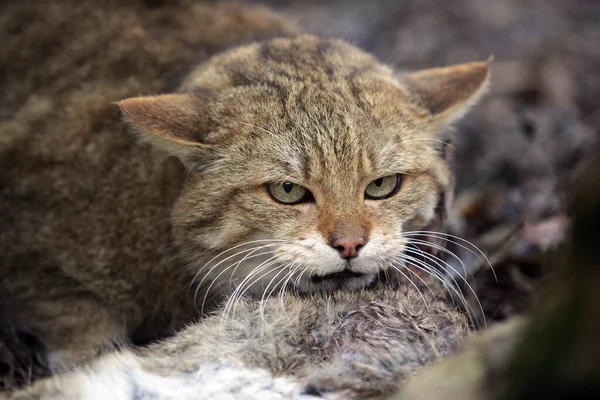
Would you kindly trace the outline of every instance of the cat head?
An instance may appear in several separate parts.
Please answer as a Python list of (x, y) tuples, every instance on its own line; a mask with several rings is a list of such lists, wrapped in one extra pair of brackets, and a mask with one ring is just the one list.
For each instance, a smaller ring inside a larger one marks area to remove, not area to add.
[(190, 172), (172, 212), (173, 235), (177, 246), (203, 288), (226, 292), (238, 287), (260, 294), (289, 284), (302, 292), (361, 288), (372, 283), (381, 272), (403, 267), (402, 255), (411, 232), (418, 231), (433, 220), (437, 203), (450, 183), (450, 171), (442, 154), (444, 145), (440, 134), (452, 123), (463, 116), (485, 90), (489, 77), (490, 62), (477, 62), (399, 75), (362, 51), (341, 41), (302, 36), (292, 39), (279, 39), (238, 48), (214, 57), (191, 73), (177, 94), (126, 99), (119, 103), (125, 116), (146, 139), (179, 158)]

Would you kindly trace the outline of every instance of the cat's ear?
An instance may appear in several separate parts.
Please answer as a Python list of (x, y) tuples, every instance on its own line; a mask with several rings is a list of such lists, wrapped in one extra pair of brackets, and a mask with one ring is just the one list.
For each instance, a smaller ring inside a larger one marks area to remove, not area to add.
[(402, 75), (401, 79), (411, 93), (418, 98), (423, 106), (428, 110), (435, 120), (443, 124), (449, 124), (461, 118), (479, 99), (486, 90), (490, 80), (490, 68), (494, 57), (490, 57), (487, 61), (460, 64), (439, 68), (428, 69)]
[(203, 119), (204, 111), (202, 98), (189, 94), (167, 94), (165, 95), (129, 98), (117, 103), (127, 120), (143, 133), (147, 133), (162, 139), (174, 142), (183, 145), (195, 145), (203, 142), (202, 134), (204, 130)]
[(210, 143), (209, 123), (205, 107), (205, 100), (200, 96), (193, 93), (170, 94), (155, 96), (128, 98), (117, 103), (125, 117), (142, 135), (144, 139), (174, 155), (178, 156), (186, 165), (191, 160), (197, 160)]

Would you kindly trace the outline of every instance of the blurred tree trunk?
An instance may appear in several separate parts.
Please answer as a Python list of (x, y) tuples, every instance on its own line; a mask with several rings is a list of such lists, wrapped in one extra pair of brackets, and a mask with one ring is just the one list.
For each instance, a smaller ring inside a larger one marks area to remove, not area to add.
[(555, 270), (555, 277), (546, 288), (538, 307), (527, 321), (515, 318), (505, 323), (497, 325), (468, 344), (456, 355), (434, 366), (411, 380), (397, 393), (388, 398), (396, 400), (422, 400), (450, 399), (473, 400), (578, 399), (600, 399), (600, 159), (594, 161), (580, 182), (572, 211), (574, 218), (571, 242), (555, 252), (552, 263)]

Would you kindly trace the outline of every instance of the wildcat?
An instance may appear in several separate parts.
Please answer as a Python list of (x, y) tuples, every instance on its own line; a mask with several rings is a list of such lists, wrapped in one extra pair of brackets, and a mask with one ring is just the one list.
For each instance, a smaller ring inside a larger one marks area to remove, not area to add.
[(59, 398), (113, 398), (192, 399), (215, 398), (308, 399), (312, 398), (347, 399), (376, 397), (390, 400), (413, 399), (470, 399), (597, 398), (600, 391), (597, 378), (600, 366), (596, 353), (599, 343), (596, 327), (599, 277), (597, 255), (589, 246), (598, 239), (599, 206), (598, 157), (581, 180), (574, 205), (573, 240), (550, 257), (556, 270), (542, 300), (528, 321), (518, 317), (493, 328), (464, 345), (459, 353), (423, 371), (423, 367), (452, 351), (469, 333), (464, 317), (445, 302), (426, 293), (428, 307), (424, 308), (418, 292), (410, 286), (391, 287), (381, 282), (369, 290), (302, 297), (283, 294), (281, 307), (276, 299), (267, 299), (263, 304), (245, 299), (230, 318), (225, 318), (221, 312), (163, 342), (138, 351), (127, 350), (107, 356), (72, 373), (39, 382), (32, 387), (12, 395), (10, 399)]
[[(381, 275), (411, 274), (404, 264), (426, 270), (409, 244), (418, 242), (415, 235), (435, 219), (436, 209), (451, 184), (451, 175), (443, 154), (442, 132), (472, 106), (484, 91), (489, 78), (489, 61), (399, 74), (362, 51), (341, 41), (306, 35), (255, 42), (220, 53), (201, 63), (190, 62), (195, 51), (204, 56), (223, 45), (217, 30), (209, 34), (197, 28), (196, 22), (212, 12), (215, 28), (227, 33), (229, 42), (294, 34), (284, 21), (262, 9), (228, 8), (183, 2), (159, 10), (139, 11), (140, 6), (114, 2), (98, 18), (120, 14), (100, 35), (114, 52), (105, 57), (80, 52), (82, 44), (93, 46), (98, 37), (89, 21), (80, 22), (82, 35), (61, 36), (58, 48), (72, 47), (73, 55), (50, 56), (39, 65), (44, 71), (10, 68), (13, 77), (54, 76), (44, 87), (31, 93), (19, 88), (2, 103), (11, 117), (2, 122), (1, 250), (0, 317), (37, 337), (46, 347), (53, 370), (68, 367), (117, 344), (142, 344), (179, 328), (233, 293), (224, 314), (236, 313), (233, 307), (244, 294), (261, 298), (288, 288), (302, 295), (334, 291), (352, 291), (374, 286)], [(86, 14), (93, 5), (85, 2), (69, 11), (55, 3), (36, 11), (56, 26)], [(186, 62), (188, 72), (177, 90), (167, 91), (161, 79)], [(156, 44), (169, 24), (178, 28), (180, 36), (166, 34), (165, 47)], [(17, 58), (17, 49), (8, 49), (18, 63), (32, 60)], [(18, 3), (12, 12), (32, 11)], [(139, 92), (168, 94), (135, 97)], [(131, 129), (124, 128), (121, 113)]]
[(161, 343), (136, 351), (129, 350), (109, 355), (71, 373), (39, 382), (23, 391), (12, 394), (10, 399), (65, 398), (112, 398), (193, 399), (214, 398), (309, 399), (313, 398), (346, 399), (374, 397), (390, 400), (419, 399), (463, 399), (598, 398), (600, 364), (595, 351), (600, 343), (597, 333), (599, 279), (597, 253), (589, 250), (598, 238), (597, 224), (600, 220), (599, 160), (597, 156), (580, 182), (574, 208), (573, 234), (570, 244), (554, 252), (549, 263), (557, 270), (532, 316), (527, 319), (516, 317), (467, 342), (457, 354), (422, 371), (430, 363), (451, 352), (460, 341), (470, 336), (464, 317), (441, 299), (425, 294), (428, 306), (424, 307), (417, 290), (405, 285), (393, 288), (380, 282), (369, 290), (300, 297), (285, 293), (278, 305), (278, 299), (266, 299), (264, 304), (244, 299), (231, 317), (223, 318), (221, 312)]

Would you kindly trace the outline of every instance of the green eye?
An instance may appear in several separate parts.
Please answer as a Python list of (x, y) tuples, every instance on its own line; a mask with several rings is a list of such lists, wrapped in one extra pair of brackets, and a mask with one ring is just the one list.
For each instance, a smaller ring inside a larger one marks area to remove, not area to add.
[(267, 185), (267, 190), (271, 197), (276, 201), (285, 204), (296, 204), (304, 201), (309, 197), (310, 193), (306, 188), (300, 185), (290, 182), (287, 181), (283, 182), (272, 183)]
[(402, 185), (402, 174), (396, 174), (376, 179), (370, 183), (365, 190), (365, 196), (367, 199), (378, 200), (388, 198), (392, 196), (397, 193)]

